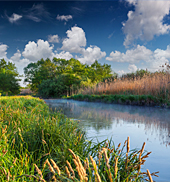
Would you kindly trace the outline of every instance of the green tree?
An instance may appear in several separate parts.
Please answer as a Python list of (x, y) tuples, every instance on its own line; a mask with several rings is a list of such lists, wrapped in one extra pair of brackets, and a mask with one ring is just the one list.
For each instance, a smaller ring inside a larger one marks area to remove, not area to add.
[(97, 60), (90, 66), (92, 67), (87, 67), (89, 70), (88, 74), (88, 78), (90, 78), (91, 79), (93, 83), (98, 82), (105, 78), (112, 77), (113, 73), (112, 75), (111, 65), (105, 64), (101, 65)]
[(56, 68), (57, 67), (51, 60), (47, 58), (46, 60), (41, 59), (41, 60), (35, 63), (31, 63), (26, 67), (24, 69), (25, 79), (24, 81), (29, 83), (32, 91), (38, 91), (38, 87), (41, 83), (43, 80), (52, 79), (55, 77), (57, 71)]
[(19, 79), (19, 74), (16, 69), (15, 64), (14, 64), (10, 62), (7, 63), (4, 59), (1, 59), (0, 64), (0, 92), (4, 92), (7, 94), (5, 95), (12, 94), (18, 94), (20, 91), (20, 86), (18, 82), (19, 81), (22, 79)]

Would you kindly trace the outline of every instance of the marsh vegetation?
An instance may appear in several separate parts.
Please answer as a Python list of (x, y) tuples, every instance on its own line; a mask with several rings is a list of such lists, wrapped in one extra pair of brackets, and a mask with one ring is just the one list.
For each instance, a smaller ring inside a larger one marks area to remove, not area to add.
[(78, 123), (67, 118), (59, 112), (51, 112), (43, 100), (26, 96), (28, 97), (0, 97), (0, 104), (1, 108), (0, 113), (1, 122), (0, 139), (1, 148), (0, 153), (1, 157), (0, 166), (0, 178), (2, 182), (5, 181), (130, 181), (137, 180), (139, 181), (147, 179), (152, 181), (152, 176), (157, 176), (157, 173), (150, 173), (148, 169), (146, 172), (141, 172), (141, 165), (145, 164), (145, 159), (149, 156), (150, 152), (144, 152), (145, 142), (140, 150), (130, 150), (130, 142), (128, 137), (122, 147), (120, 143), (117, 148), (112, 141), (105, 141), (98, 143), (93, 143), (93, 141), (88, 141), (84, 132), (78, 127)]

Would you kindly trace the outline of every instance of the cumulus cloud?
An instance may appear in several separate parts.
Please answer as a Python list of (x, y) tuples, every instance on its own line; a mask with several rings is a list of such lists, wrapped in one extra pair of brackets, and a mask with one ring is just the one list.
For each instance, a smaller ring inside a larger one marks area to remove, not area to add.
[(13, 13), (11, 17), (9, 17), (7, 16), (10, 23), (14, 23), (23, 17), (21, 16), (23, 15), (20, 15)]
[(21, 54), (19, 50), (18, 49), (16, 53), (14, 53), (14, 54), (10, 59), (15, 62), (18, 62), (20, 60), (21, 56)]
[(91, 64), (96, 60), (98, 60), (106, 56), (106, 52), (102, 52), (100, 48), (96, 46), (92, 46), (88, 47), (89, 48), (83, 50), (82, 57), (78, 57), (77, 55), (76, 60), (77, 58), (80, 62), (84, 63)]
[(22, 51), (22, 55), (25, 56), (23, 57), (31, 61), (37, 61), (41, 59), (42, 58), (47, 59), (45, 58), (50, 58), (52, 55), (53, 46), (49, 46), (51, 45), (46, 41), (39, 39), (36, 44), (34, 41), (29, 41), (27, 45), (25, 45), (25, 48), (23, 52)]
[(57, 15), (56, 19), (62, 21), (67, 21), (73, 18), (72, 15), (60, 15), (62, 16), (58, 15)]
[(153, 54), (151, 50), (148, 49), (144, 46), (137, 45), (137, 47), (132, 49), (127, 50), (126, 53), (122, 53), (118, 51), (113, 52), (113, 51), (111, 52), (109, 57), (106, 57), (106, 60), (110, 61), (123, 62), (135, 63), (140, 61), (143, 60), (148, 61), (152, 55)]
[(48, 42), (55, 43), (59, 43), (59, 36), (57, 35), (49, 35), (48, 38)]
[(137, 70), (137, 66), (135, 64), (131, 64), (128, 66), (128, 70), (131, 72), (136, 72)]
[(53, 52), (52, 58), (55, 57), (57, 58), (69, 60), (69, 59), (73, 58), (73, 55), (68, 52), (63, 51), (59, 53), (58, 54), (56, 50), (54, 54)]
[(74, 26), (74, 27), (71, 28), (71, 30), (69, 30), (66, 32), (67, 36), (68, 37), (64, 39), (62, 43), (63, 45), (61, 49), (67, 51), (71, 52), (72, 53), (76, 53), (81, 54), (81, 56), (77, 56), (76, 54), (76, 59), (80, 60), (83, 63), (87, 63), (91, 64), (92, 63), (96, 60), (100, 59), (106, 56), (106, 52), (102, 52), (100, 48), (99, 47), (90, 45), (90, 47), (86, 48), (85, 49), (86, 43), (86, 39), (84, 30), (82, 28)]
[(0, 44), (0, 59), (4, 59), (2, 58), (6, 59), (7, 57), (6, 58), (7, 52), (7, 48), (9, 47), (5, 44)]
[(70, 29), (72, 30), (67, 30), (67, 32), (66, 33), (68, 38), (65, 38), (62, 43), (63, 45), (61, 49), (67, 51), (77, 53), (82, 53), (83, 49), (86, 45), (86, 39), (84, 30), (81, 28), (75, 26)]
[(123, 23), (123, 31), (126, 36), (125, 39), (124, 44), (126, 47), (132, 43), (135, 39), (148, 40), (146, 41), (152, 40), (155, 35), (159, 36), (160, 35), (166, 34), (168, 33), (170, 29), (170, 25), (162, 23), (165, 16), (169, 14), (170, 6), (170, 1), (160, 1), (156, 0), (150, 1), (127, 0), (129, 3), (134, 5), (135, 6), (135, 10), (133, 11), (129, 11), (127, 15), (128, 16), (128, 20), (127, 21)]
[(152, 51), (143, 46), (138, 45), (136, 48), (130, 49), (128, 50), (124, 53), (118, 52), (120, 51), (111, 52), (109, 57), (106, 57), (106, 60), (116, 62), (126, 62), (130, 63), (131, 67), (130, 65), (129, 69), (136, 69), (136, 66), (135, 68), (134, 63), (138, 63), (138, 62), (142, 61), (146, 62), (147, 68), (151, 70), (152, 71), (158, 70), (159, 68), (159, 66), (166, 64), (164, 63), (169, 63), (170, 59), (170, 45), (168, 45), (166, 50), (157, 49), (154, 51)]

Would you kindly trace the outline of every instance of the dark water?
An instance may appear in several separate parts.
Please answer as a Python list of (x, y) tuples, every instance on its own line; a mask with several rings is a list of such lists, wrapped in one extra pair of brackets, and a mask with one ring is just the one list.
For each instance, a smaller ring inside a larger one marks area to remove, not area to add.
[(138, 148), (140, 149), (143, 143), (146, 142), (145, 150), (152, 151), (143, 168), (145, 172), (147, 168), (152, 172), (160, 171), (159, 178), (152, 178), (156, 181), (163, 182), (170, 182), (170, 110), (166, 109), (146, 107), (130, 106), (119, 105), (99, 103), (93, 103), (77, 101), (69, 100), (59, 100), (45, 100), (48, 105), (52, 108), (57, 110), (62, 110), (65, 115), (70, 118), (73, 118), (75, 121), (80, 120), (80, 126), (87, 132), (87, 136), (96, 140), (103, 141), (104, 139), (108, 139), (112, 138), (117, 146), (121, 141), (122, 145), (129, 135), (130, 139), (130, 145), (131, 149)]

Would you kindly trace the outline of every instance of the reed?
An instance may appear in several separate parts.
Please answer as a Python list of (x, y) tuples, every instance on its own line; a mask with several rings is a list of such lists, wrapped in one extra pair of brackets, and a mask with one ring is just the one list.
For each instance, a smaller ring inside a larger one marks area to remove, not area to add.
[[(106, 181), (110, 182), (127, 181), (127, 182), (134, 181), (148, 181), (153, 182), (152, 176), (159, 177), (156, 175), (158, 172), (152, 173), (147, 169), (146, 173), (140, 171), (142, 165), (144, 165), (145, 161), (144, 159), (148, 157), (150, 153), (148, 153), (142, 156), (144, 149), (145, 143), (143, 144), (142, 149), (138, 150), (129, 151), (129, 136), (125, 144), (127, 147), (127, 152), (123, 153), (116, 149), (109, 146), (105, 146), (98, 151), (100, 155), (93, 157), (90, 154), (87, 160), (80, 160), (79, 156), (74, 153), (71, 149), (68, 149), (72, 156), (73, 157), (74, 165), (71, 165), (67, 160), (67, 166), (65, 166), (65, 171), (60, 171), (58, 167), (54, 172), (54, 170), (57, 165), (54, 161), (52, 163), (53, 167), (46, 162), (44, 163), (47, 164), (47, 169), (53, 173), (56, 181), (72, 181), (83, 182), (94, 181), (99, 182)], [(38, 175), (37, 177), (43, 181), (45, 180), (42, 177), (42, 172), (39, 172), (39, 169), (36, 168)], [(121, 151), (124, 151), (125, 146), (123, 146)], [(126, 162), (128, 158), (128, 163)]]
[(86, 88), (85, 89), (80, 91), (79, 94), (87, 95), (96, 94), (94, 95), (110, 94), (114, 95), (117, 94), (122, 95), (120, 94), (129, 95), (151, 95), (160, 98), (169, 100), (170, 98), (170, 75), (169, 73), (157, 72), (159, 73), (149, 74), (151, 75), (146, 75), (140, 79), (134, 78), (136, 79), (126, 79), (128, 78), (122, 79), (118, 79), (111, 82), (107, 82), (107, 81), (103, 83), (104, 82), (99, 83), (92, 87)]

